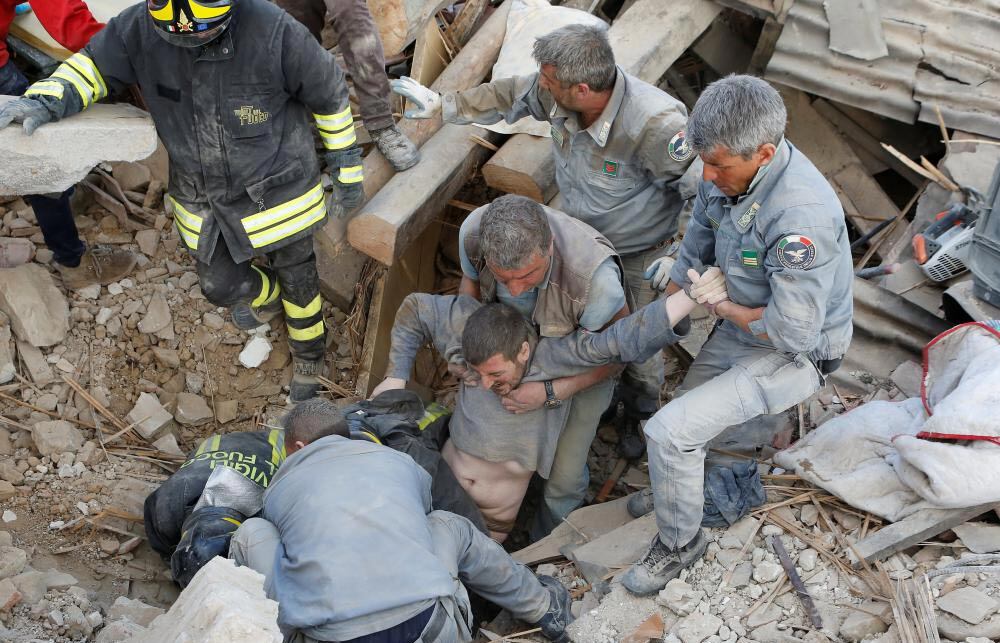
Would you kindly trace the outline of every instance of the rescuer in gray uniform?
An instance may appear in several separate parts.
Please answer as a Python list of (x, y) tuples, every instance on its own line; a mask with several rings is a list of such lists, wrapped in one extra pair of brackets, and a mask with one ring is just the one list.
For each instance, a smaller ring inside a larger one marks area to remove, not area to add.
[(780, 413), (812, 395), (838, 366), (852, 338), (852, 261), (843, 210), (833, 188), (811, 162), (783, 137), (787, 114), (780, 95), (767, 82), (750, 76), (730, 76), (707, 87), (695, 106), (687, 127), (688, 143), (704, 162), (703, 178), (677, 261), (667, 273), (666, 261), (653, 277), (653, 285), (672, 291), (688, 286), (687, 270), (717, 264), (725, 274), (729, 299), (713, 308), (721, 320), (698, 355), (673, 400), (657, 412), (646, 426), (652, 493), (635, 496), (629, 510), (637, 516), (654, 508), (659, 531), (646, 555), (623, 576), (623, 584), (635, 594), (653, 594), (703, 554), (708, 542), (702, 531), (704, 461), (707, 443), (727, 428), (760, 415)]

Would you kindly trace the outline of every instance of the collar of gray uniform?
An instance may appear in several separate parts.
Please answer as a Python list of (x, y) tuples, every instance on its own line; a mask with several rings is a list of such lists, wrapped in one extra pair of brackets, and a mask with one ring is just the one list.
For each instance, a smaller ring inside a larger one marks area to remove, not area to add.
[(759, 168), (747, 192), (733, 200), (722, 193), (716, 186), (712, 186), (712, 195), (725, 197), (729, 213), (738, 229), (744, 232), (750, 227), (758, 211), (768, 196), (772, 188), (787, 165), (790, 155), (790, 148), (786, 139), (782, 138), (774, 157), (768, 165)]
[[(606, 144), (612, 125), (619, 111), (624, 99), (627, 81), (621, 68), (617, 67), (615, 84), (608, 102), (601, 114), (586, 130), (598, 145), (602, 147)], [(553, 119), (565, 119), (575, 127), (578, 125), (578, 113), (564, 108), (555, 102), (549, 116)]]

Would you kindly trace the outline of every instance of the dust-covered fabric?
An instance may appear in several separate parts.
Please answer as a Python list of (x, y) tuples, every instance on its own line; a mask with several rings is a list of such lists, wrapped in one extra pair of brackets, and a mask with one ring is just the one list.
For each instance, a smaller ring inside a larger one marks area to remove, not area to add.
[(774, 461), (855, 506), (895, 522), (923, 508), (959, 508), (1000, 501), (1000, 446), (984, 440), (961, 439), (931, 440), (935, 436), (1000, 436), (1000, 388), (996, 384), (1000, 375), (1000, 332), (994, 323), (974, 323), (960, 325), (938, 336), (925, 348), (922, 395), (900, 402), (872, 402), (833, 419), (785, 451), (777, 453)]

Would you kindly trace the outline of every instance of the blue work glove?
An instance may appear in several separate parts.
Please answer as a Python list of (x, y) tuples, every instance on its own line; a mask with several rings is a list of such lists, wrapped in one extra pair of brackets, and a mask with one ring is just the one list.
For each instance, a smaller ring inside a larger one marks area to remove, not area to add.
[(0, 130), (14, 122), (22, 123), (25, 134), (30, 135), (40, 126), (52, 120), (52, 115), (42, 102), (26, 97), (19, 97), (0, 106)]

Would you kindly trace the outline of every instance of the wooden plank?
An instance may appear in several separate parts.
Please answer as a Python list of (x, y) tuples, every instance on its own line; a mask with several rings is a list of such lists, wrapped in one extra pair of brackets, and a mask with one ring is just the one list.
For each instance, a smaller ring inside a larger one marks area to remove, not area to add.
[(367, 397), (378, 383), (384, 379), (391, 342), (391, 331), (396, 312), (404, 299), (411, 292), (433, 290), (435, 275), (435, 261), (442, 225), (436, 223), (426, 227), (415, 242), (398, 262), (380, 276), (375, 284), (369, 308), (365, 339), (356, 387), (358, 394)]
[(773, 17), (767, 17), (751, 58), (748, 70), (750, 74), (762, 76), (774, 52), (775, 47), (783, 29), (783, 24)]
[(393, 265), (429, 222), (436, 217), (467, 180), (470, 175), (492, 153), (471, 137), (476, 136), (496, 144), (504, 137), (477, 126), (448, 124), (423, 147), (424, 160), (412, 169), (394, 176), (372, 200), (367, 203), (348, 225), (348, 238), (352, 246), (386, 265)]
[[(609, 38), (614, 50), (617, 64), (626, 71), (648, 82), (655, 83), (700, 34), (706, 30), (722, 9), (719, 5), (709, 0), (694, 0), (682, 3), (664, 2), (660, 0), (639, 0), (613, 23), (609, 30)], [(519, 134), (512, 137), (484, 169), (484, 176), (491, 187), (540, 200), (556, 191), (551, 143), (543, 145), (530, 135)], [(491, 178), (501, 180), (497, 184), (491, 183)]]
[(973, 507), (960, 509), (929, 509), (921, 510), (897, 522), (893, 523), (855, 544), (854, 549), (868, 562), (883, 560), (893, 554), (931, 538), (953, 527), (994, 509), (1000, 509), (994, 502)]
[(450, 56), (444, 42), (440, 27), (435, 19), (429, 21), (421, 34), (417, 38), (412, 61), (410, 75), (422, 85), (429, 86), (435, 81), (447, 66), (450, 61)]

